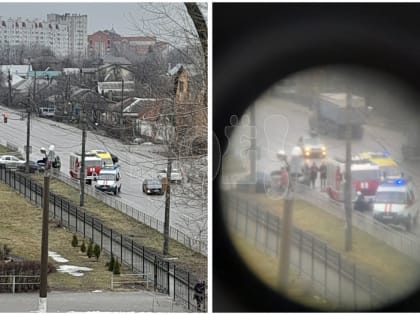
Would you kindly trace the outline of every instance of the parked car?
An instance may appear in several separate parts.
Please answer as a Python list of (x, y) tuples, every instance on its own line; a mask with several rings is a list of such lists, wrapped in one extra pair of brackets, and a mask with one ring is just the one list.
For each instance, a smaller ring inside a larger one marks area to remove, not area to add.
[(25, 160), (22, 160), (12, 155), (3, 155), (1, 156), (0, 157), (0, 164), (2, 164), (6, 166), (6, 168), (17, 168), (17, 166), (21, 164), (25, 164)]
[[(180, 169), (176, 168), (172, 168), (171, 171), (171, 183), (181, 183), (183, 178), (182, 174)], [(157, 178), (160, 179), (167, 178), (167, 171), (166, 169), (164, 170), (160, 170), (157, 175)]]
[(150, 194), (157, 194), (162, 195), (164, 194), (163, 187), (161, 180), (157, 179), (144, 179), (142, 187), (143, 193)]
[[(30, 173), (41, 172), (43, 172), (45, 169), (45, 164), (43, 163), (38, 163), (34, 161), (29, 161), (29, 169)], [(26, 171), (26, 163), (22, 164), (20, 164), (17, 166), (17, 170), (24, 172)]]

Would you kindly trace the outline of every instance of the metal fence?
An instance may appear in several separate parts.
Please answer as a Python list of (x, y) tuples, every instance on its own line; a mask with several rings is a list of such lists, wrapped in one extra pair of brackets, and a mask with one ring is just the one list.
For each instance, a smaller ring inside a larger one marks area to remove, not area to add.
[[(416, 235), (406, 232), (397, 230), (376, 220), (371, 216), (360, 212), (352, 211), (352, 225), (365, 232), (377, 239), (385, 243), (400, 252), (420, 262), (420, 241)], [(299, 198), (307, 202), (316, 206), (332, 215), (333, 215), (345, 221), (345, 213), (343, 204), (332, 200), (316, 191), (310, 189), (304, 185), (299, 185)]]
[[(194, 293), (194, 286), (198, 281), (197, 277), (185, 270), (177, 268), (175, 264), (162, 258), (159, 253), (136, 243), (133, 239), (115, 231), (105, 226), (100, 219), (88, 214), (79, 207), (73, 204), (68, 200), (50, 192), (49, 199), (49, 209), (50, 217), (52, 217), (73, 232), (79, 233), (86, 239), (91, 240), (95, 243), (100, 245), (102, 250), (118, 259), (122, 263), (129, 267), (133, 272), (142, 273), (151, 273), (153, 276), (152, 280), (154, 290), (170, 295), (176, 301), (185, 305), (188, 310), (197, 311), (196, 305), (193, 299)], [(0, 167), (0, 180), (17, 191), (38, 206), (42, 206), (43, 187), (23, 174)], [(207, 309), (206, 297), (205, 302), (201, 310), (205, 312)]]
[(7, 275), (0, 275), (0, 285), (3, 287), (0, 287), (0, 292), (11, 291), (12, 293), (19, 292), (26, 292), (31, 291), (38, 290), (40, 285), (40, 275), (25, 275), (17, 274), (19, 275), (12, 274)]
[[(89, 195), (95, 197), (111, 207), (118, 210), (135, 219), (162, 233), (164, 229), (164, 222), (152, 217), (137, 209), (128, 205), (121, 201), (103, 192), (97, 190), (93, 187), (85, 184), (85, 192)], [(208, 242), (191, 238), (181, 231), (171, 226), (170, 225), (169, 233), (170, 237), (190, 249), (207, 256), (207, 243)], [(55, 175), (60, 180), (76, 188), (80, 188), (79, 181), (62, 173)]]
[[(367, 309), (382, 306), (388, 302), (390, 294), (389, 290), (372, 276), (368, 274), (355, 264), (347, 262), (340, 253), (331, 248), (325, 243), (313, 236), (297, 228), (293, 228), (291, 240), (292, 242), (290, 260), (290, 266), (293, 271), (312, 286), (316, 292), (345, 310), (356, 310)], [(229, 194), (224, 201), (226, 205), (225, 215), (228, 226), (239, 233), (254, 244), (257, 248), (274, 257), (279, 257), (279, 253), (281, 229), (281, 219), (256, 205)]]

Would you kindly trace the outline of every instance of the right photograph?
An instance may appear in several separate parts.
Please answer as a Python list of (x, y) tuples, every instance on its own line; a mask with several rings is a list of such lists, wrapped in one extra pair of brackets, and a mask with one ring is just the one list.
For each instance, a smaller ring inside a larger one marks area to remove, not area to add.
[(213, 4), (213, 312), (292, 312), (420, 311), (420, 189), (420, 86), (418, 76), (420, 65), (418, 54), (420, 50), (420, 6), (344, 4)]

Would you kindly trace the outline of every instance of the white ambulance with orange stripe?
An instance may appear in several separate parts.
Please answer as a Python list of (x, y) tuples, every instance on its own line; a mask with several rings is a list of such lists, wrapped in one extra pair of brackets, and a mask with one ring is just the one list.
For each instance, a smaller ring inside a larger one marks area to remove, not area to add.
[(376, 194), (373, 209), (373, 215), (375, 219), (384, 223), (388, 224), (403, 225), (407, 231), (411, 230), (412, 225), (416, 223), (419, 213), (419, 203), (417, 202), (412, 183), (402, 178), (398, 179), (390, 179), (385, 181), (379, 185)]

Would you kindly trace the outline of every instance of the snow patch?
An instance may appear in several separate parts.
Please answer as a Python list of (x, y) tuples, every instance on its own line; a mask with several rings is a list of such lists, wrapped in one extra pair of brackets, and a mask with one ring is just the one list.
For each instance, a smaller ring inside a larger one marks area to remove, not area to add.
[(84, 275), (84, 273), (79, 271), (91, 271), (92, 269), (93, 268), (84, 267), (69, 265), (61, 265), (57, 270), (58, 272), (67, 273), (74, 276), (79, 277)]
[(49, 256), (57, 262), (64, 263), (68, 262), (68, 260), (64, 258), (59, 254), (58, 254), (55, 252), (48, 251), (48, 256)]

